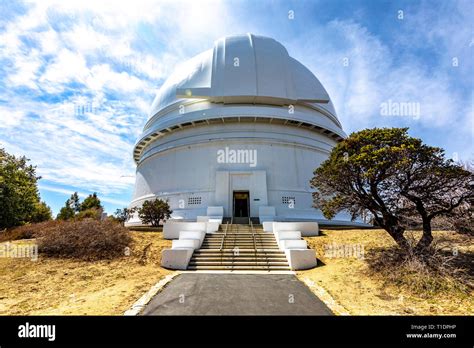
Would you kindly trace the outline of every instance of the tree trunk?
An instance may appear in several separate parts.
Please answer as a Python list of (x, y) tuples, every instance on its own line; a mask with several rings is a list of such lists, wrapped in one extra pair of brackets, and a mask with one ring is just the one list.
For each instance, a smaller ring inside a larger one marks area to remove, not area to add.
[(401, 249), (408, 250), (409, 246), (408, 242), (404, 236), (405, 228), (399, 225), (399, 223), (396, 217), (388, 215), (389, 216), (384, 216), (381, 222), (381, 227), (383, 227), (390, 235)]
[(409, 248), (409, 244), (406, 238), (404, 237), (404, 233), (405, 229), (399, 226), (394, 226), (396, 227), (391, 227), (388, 231), (399, 247), (403, 249), (403, 250), (407, 250)]
[(424, 216), (422, 217), (423, 221), (423, 234), (421, 238), (418, 242), (415, 248), (416, 251), (421, 251), (427, 249), (430, 245), (433, 239), (431, 225), (431, 219), (427, 217)]

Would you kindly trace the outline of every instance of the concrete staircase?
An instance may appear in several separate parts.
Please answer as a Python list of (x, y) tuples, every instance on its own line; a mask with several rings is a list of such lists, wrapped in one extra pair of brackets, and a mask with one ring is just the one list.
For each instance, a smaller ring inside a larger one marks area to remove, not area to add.
[(187, 269), (190, 270), (261, 270), (265, 271), (280, 270), (290, 270), (289, 265), (284, 252), (279, 249), (273, 233), (265, 233), (260, 226), (256, 226), (244, 224), (230, 224), (227, 226), (223, 225), (217, 233), (207, 234), (200, 249), (195, 250)]

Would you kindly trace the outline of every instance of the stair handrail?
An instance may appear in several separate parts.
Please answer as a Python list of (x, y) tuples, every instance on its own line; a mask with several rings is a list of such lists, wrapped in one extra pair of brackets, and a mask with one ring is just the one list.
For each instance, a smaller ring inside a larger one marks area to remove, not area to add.
[(256, 246), (255, 235), (254, 231), (253, 224), (250, 217), (249, 218), (249, 222), (251, 229), (251, 231), (253, 239), (254, 249), (257, 250)]
[[(227, 232), (229, 225), (229, 221), (226, 222), (226, 227), (222, 238), (220, 246), (219, 251), (222, 251), (224, 242)], [(233, 216), (231, 219), (231, 226), (233, 221)]]

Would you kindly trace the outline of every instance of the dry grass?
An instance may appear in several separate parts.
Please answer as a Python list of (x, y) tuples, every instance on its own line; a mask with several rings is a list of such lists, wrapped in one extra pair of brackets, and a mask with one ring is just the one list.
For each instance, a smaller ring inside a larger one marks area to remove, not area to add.
[(440, 241), (435, 241), (428, 250), (421, 253), (415, 251), (416, 240), (409, 237), (410, 249), (405, 251), (395, 246), (388, 248), (376, 248), (367, 253), (366, 258), (369, 267), (368, 274), (383, 281), (386, 286), (392, 285), (405, 291), (427, 299), (448, 294), (455, 296), (463, 297), (474, 289), (474, 268), (474, 252), (446, 250)]
[(46, 256), (65, 257), (79, 258), (87, 260), (110, 259), (123, 256), (131, 241), (130, 233), (127, 229), (118, 223), (109, 220), (101, 221), (90, 219), (84, 219), (59, 222), (55, 227), (46, 231), (37, 232), (39, 249), (42, 254)]
[[(70, 259), (64, 259), (45, 257), (40, 252), (38, 261), (23, 259), (0, 258), (0, 315), (121, 315), (154, 284), (164, 277), (172, 272), (160, 267), (162, 249), (171, 246), (171, 242), (163, 239), (161, 233), (151, 233), (131, 232), (132, 240), (130, 247), (130, 256), (124, 256), (113, 260), (89, 261)], [(19, 241), (13, 243), (31, 243), (35, 240)]]
[(9, 229), (4, 231), (0, 231), (0, 242), (34, 238), (40, 233), (46, 233), (52, 229), (56, 228), (59, 224), (63, 223), (61, 221), (52, 220), (34, 224), (27, 224), (22, 226)]
[[(300, 279), (308, 279), (322, 287), (352, 315), (441, 315), (461, 315), (474, 315), (474, 292), (470, 285), (472, 281), (472, 255), (474, 255), (474, 240), (471, 236), (445, 231), (434, 231), (436, 247), (429, 261), (422, 266), (414, 259), (404, 258), (399, 254), (390, 236), (384, 230), (323, 230), (322, 236), (305, 238), (310, 246), (317, 251), (319, 266), (313, 270), (301, 271), (297, 274)], [(365, 257), (361, 259), (354, 257), (331, 257), (326, 253), (328, 244), (329, 245), (350, 246), (359, 245), (363, 246)], [(393, 262), (400, 262), (399, 272), (393, 270)], [(458, 252), (458, 256), (453, 259), (447, 255), (452, 255), (454, 247)], [(423, 276), (435, 269), (440, 273)], [(418, 238), (421, 233), (413, 231), (413, 237)]]

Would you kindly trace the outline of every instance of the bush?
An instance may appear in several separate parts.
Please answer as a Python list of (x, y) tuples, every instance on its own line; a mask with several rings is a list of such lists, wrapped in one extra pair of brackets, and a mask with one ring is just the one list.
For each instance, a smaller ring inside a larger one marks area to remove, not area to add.
[(25, 157), (16, 157), (7, 153), (4, 149), (0, 148), (0, 229), (15, 227), (30, 222), (30, 217), (35, 211), (40, 200), (37, 186), (37, 182), (40, 178), (36, 173), (36, 167), (29, 164), (29, 160)]
[(35, 210), (30, 218), (30, 222), (33, 223), (38, 223), (46, 221), (52, 220), (52, 212), (50, 208), (45, 202), (41, 201), (36, 204)]
[(81, 211), (77, 214), (75, 218), (78, 220), (88, 219), (101, 220), (102, 213), (102, 209), (92, 208), (89, 209)]
[(129, 208), (117, 209), (115, 213), (115, 217), (116, 221), (118, 221), (123, 225), (131, 218), (132, 218), (137, 209), (136, 207), (132, 208)]
[(170, 218), (172, 211), (167, 201), (158, 198), (152, 201), (144, 201), (142, 205), (138, 210), (139, 217), (143, 224), (149, 224), (154, 227), (158, 227), (163, 222)]
[(471, 266), (474, 255), (470, 253), (460, 253), (456, 256), (453, 255), (452, 251), (444, 250), (434, 243), (427, 249), (422, 252), (417, 252), (415, 248), (415, 243), (413, 239), (408, 239), (410, 245), (409, 249), (405, 250), (395, 246), (391, 248), (373, 250), (365, 255), (369, 268), (368, 273), (372, 276), (382, 279), (386, 285), (390, 285), (406, 290), (423, 298), (426, 298), (448, 292), (467, 293), (474, 288), (472, 281), (472, 271)]
[(85, 219), (78, 221), (74, 221), (58, 222), (57, 226), (46, 233), (44, 233), (38, 241), (39, 252), (49, 256), (60, 257), (68, 257), (88, 260), (107, 259), (123, 256), (125, 248), (130, 244), (131, 238), (127, 229), (118, 224), (108, 220), (103, 221), (99, 221), (91, 219)]
[(101, 201), (100, 200), (95, 192), (91, 195), (90, 195), (84, 199), (84, 200), (80, 205), (79, 210), (82, 211), (88, 210), (91, 209), (102, 209)]
[(51, 230), (57, 227), (60, 222), (56, 221), (48, 221), (40, 223), (32, 224), (28, 224), (18, 227), (6, 230), (7, 231), (0, 232), (0, 242), (11, 241), (16, 240), (36, 238), (47, 233)]

